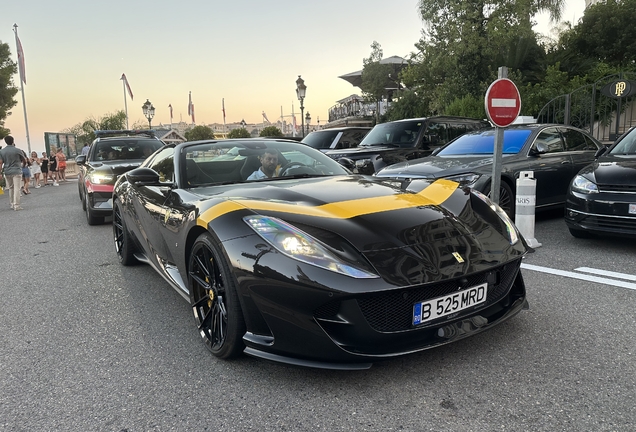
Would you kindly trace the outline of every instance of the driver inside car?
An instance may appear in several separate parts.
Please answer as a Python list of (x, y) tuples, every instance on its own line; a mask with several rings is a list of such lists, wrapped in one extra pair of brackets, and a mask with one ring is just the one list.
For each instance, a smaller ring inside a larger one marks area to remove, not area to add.
[(262, 179), (275, 177), (279, 175), (280, 169), (281, 167), (278, 162), (278, 152), (271, 150), (266, 150), (259, 158), (261, 163), (261, 167), (250, 175), (246, 180), (258, 180)]

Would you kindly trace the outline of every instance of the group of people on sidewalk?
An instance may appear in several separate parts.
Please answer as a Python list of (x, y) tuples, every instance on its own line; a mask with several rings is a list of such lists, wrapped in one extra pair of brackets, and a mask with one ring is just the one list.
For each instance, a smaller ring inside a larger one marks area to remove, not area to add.
[(54, 186), (59, 186), (59, 182), (66, 182), (66, 157), (61, 148), (47, 157), (46, 152), (42, 152), (42, 157), (38, 157), (37, 152), (33, 151), (29, 158), (24, 151), (16, 147), (13, 136), (5, 136), (4, 140), (7, 145), (0, 150), (0, 179), (5, 178), (5, 189), (9, 190), (10, 205), (13, 210), (18, 211), (23, 209), (20, 204), (20, 196), (30, 194), (31, 181), (33, 180), (35, 189), (44, 186), (49, 186), (49, 178)]

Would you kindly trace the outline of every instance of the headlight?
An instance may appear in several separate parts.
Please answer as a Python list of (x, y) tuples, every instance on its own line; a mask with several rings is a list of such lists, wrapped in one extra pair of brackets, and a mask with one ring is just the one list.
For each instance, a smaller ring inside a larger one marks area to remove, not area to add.
[(448, 180), (454, 181), (458, 183), (460, 187), (469, 186), (473, 185), (481, 176), (480, 174), (468, 173), (469, 174), (464, 174), (447, 177), (444, 177)]
[(89, 175), (89, 181), (94, 184), (107, 184), (111, 183), (115, 180), (115, 176), (114, 175), (106, 174), (94, 173)]
[(516, 227), (505, 211), (499, 206), (493, 202), (485, 195), (478, 191), (471, 189), (471, 192), (485, 202), (497, 215), (502, 221), (505, 224), (509, 240), (511, 245), (516, 244), (519, 240), (518, 232)]
[(360, 159), (355, 161), (355, 165), (358, 169), (359, 168), (363, 167), (372, 163), (371, 160), (372, 159)]
[(599, 193), (598, 188), (596, 184), (584, 177), (580, 175), (576, 175), (571, 184), (572, 189), (578, 192), (586, 194), (593, 193)]
[(285, 255), (302, 262), (355, 278), (378, 278), (379, 276), (362, 269), (353, 266), (340, 259), (325, 246), (307, 234), (293, 226), (279, 219), (263, 216), (248, 216), (243, 219), (257, 234), (279, 251)]

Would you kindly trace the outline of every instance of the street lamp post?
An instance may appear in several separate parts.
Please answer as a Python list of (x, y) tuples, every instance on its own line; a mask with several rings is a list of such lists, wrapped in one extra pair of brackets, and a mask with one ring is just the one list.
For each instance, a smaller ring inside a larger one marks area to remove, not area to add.
[(149, 125), (149, 129), (151, 129), (151, 121), (153, 118), (155, 114), (155, 108), (149, 100), (147, 99), (145, 103), (142, 106), (143, 113), (146, 118), (148, 119)]
[(304, 108), (303, 103), (306, 93), (306, 86), (303, 80), (299, 74), (297, 81), (296, 82), (297, 87), (296, 91), (299, 102), (300, 100), (301, 120), (301, 127), (303, 138), (305, 133), (304, 128), (304, 123), (303, 112)]
[(306, 125), (307, 129), (307, 134), (309, 134), (310, 130), (310, 125), (311, 117), (309, 112), (308, 110), (305, 116)]

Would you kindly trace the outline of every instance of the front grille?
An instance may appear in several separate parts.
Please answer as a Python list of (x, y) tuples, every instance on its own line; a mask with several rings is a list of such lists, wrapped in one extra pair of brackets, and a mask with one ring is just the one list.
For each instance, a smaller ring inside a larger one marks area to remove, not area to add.
[(636, 185), (598, 185), (599, 191), (607, 193), (636, 193)]
[(632, 231), (636, 232), (636, 217), (631, 218), (629, 217), (614, 217), (608, 216), (590, 215), (582, 219), (579, 223), (584, 226), (591, 229), (597, 228), (601, 229), (625, 231)]
[[(489, 282), (487, 301), (478, 308), (485, 308), (501, 300), (508, 292), (513, 283), (521, 263), (521, 259), (496, 267), (487, 271), (465, 277), (443, 282), (384, 292), (370, 294), (356, 299), (361, 311), (369, 324), (374, 330), (381, 332), (394, 332), (412, 329), (413, 307), (415, 303), (447, 295), (458, 291), (458, 287), (466, 288)], [(327, 319), (336, 315), (339, 307), (339, 302), (334, 302), (321, 307), (315, 314), (316, 318), (322, 318)], [(459, 313), (458, 317), (472, 312), (475, 309), (468, 309)]]

